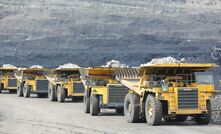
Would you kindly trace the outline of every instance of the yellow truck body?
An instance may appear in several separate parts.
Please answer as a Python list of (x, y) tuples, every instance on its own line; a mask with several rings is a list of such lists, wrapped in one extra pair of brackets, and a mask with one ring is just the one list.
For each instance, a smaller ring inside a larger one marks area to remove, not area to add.
[[(130, 98), (133, 94), (139, 103), (139, 112), (144, 115), (142, 118), (145, 116), (147, 121), (150, 125), (159, 125), (162, 120), (158, 118), (154, 123), (154, 117), (150, 118), (149, 115), (154, 116), (153, 109), (154, 106), (149, 105), (149, 112), (147, 106), (147, 97), (151, 101), (155, 101), (160, 104), (161, 109), (159, 110), (161, 114), (159, 115), (167, 121), (185, 121), (187, 116), (193, 116), (198, 124), (208, 124), (210, 120), (205, 118), (210, 118), (211, 114), (211, 110), (210, 99), (214, 97), (214, 84), (212, 78), (212, 74), (209, 73), (208, 70), (217, 66), (214, 64), (192, 64), (184, 63), (182, 64), (159, 64), (149, 65), (143, 66), (139, 68), (127, 69), (121, 69), (117, 70), (117, 76), (119, 81), (130, 89), (131, 94)], [(133, 120), (128, 120), (128, 122), (133, 122)]]
[(0, 68), (0, 92), (1, 94), (3, 90), (9, 90), (9, 92), (11, 92), (16, 91), (17, 87), (17, 81), (14, 75), (14, 71), (18, 69), (4, 68)]
[(42, 68), (22, 68), (16, 71), (15, 72), (15, 76), (19, 82), (17, 88), (17, 94), (20, 98), (22, 96), (26, 97), (30, 97), (31, 93), (39, 95), (37, 96), (40, 97), (47, 97), (48, 81), (44, 75), (44, 69)]
[(70, 98), (70, 96), (73, 100), (73, 101), (77, 99), (83, 98), (84, 94), (84, 87), (81, 81), (80, 76), (79, 68), (62, 68), (60, 69), (54, 69), (47, 72), (46, 73), (45, 75), (48, 80), (50, 83), (48, 88), (49, 100), (54, 101), (65, 102), (65, 98)]
[(115, 79), (115, 68), (103, 67), (89, 67), (91, 68), (86, 68), (81, 70), (82, 83), (83, 82), (85, 87), (84, 102), (85, 107), (84, 108), (85, 113), (91, 113), (92, 116), (97, 114), (100, 113), (100, 108), (105, 108), (116, 109), (117, 114), (118, 113), (123, 113), (123, 104), (124, 98), (126, 94), (129, 90)]

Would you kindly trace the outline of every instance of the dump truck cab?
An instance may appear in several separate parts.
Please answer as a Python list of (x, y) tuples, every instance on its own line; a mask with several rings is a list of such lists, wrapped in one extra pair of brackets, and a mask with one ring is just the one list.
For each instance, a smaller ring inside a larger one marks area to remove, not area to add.
[(30, 97), (31, 93), (36, 94), (37, 94), (38, 97), (47, 97), (48, 81), (45, 77), (43, 71), (44, 73), (44, 69), (42, 68), (22, 68), (15, 71), (15, 76), (19, 82), (17, 86), (17, 94), (20, 98), (21, 97), (23, 96), (27, 98)]
[[(211, 114), (211, 108), (210, 99), (214, 97), (214, 87), (213, 76), (208, 70), (217, 66), (214, 64), (189, 64), (185, 63), (183, 64), (158, 64), (142, 66), (133, 73), (129, 73), (130, 75), (126, 76), (124, 72), (129, 72), (131, 71), (118, 70), (118, 79), (126, 86), (131, 89), (129, 94), (125, 98), (125, 113), (128, 122), (136, 122), (140, 118), (146, 117), (147, 123), (151, 125), (158, 125), (162, 123), (162, 118), (166, 121), (181, 122), (186, 120), (187, 116), (192, 116), (195, 120), (197, 124), (207, 124), (210, 122)], [(128, 111), (132, 109), (135, 111), (133, 116)], [(133, 77), (139, 78), (131, 83), (132, 76)], [(135, 105), (139, 105), (139, 107), (128, 107), (132, 104)], [(144, 115), (141, 117), (138, 115)]]
[(3, 90), (8, 90), (10, 92), (16, 92), (17, 86), (17, 81), (14, 75), (14, 71), (18, 69), (6, 68), (2, 68), (1, 66), (0, 71), (0, 92), (1, 94)]
[(51, 72), (46, 72), (46, 77), (50, 83), (48, 88), (49, 100), (53, 101), (64, 102), (65, 102), (65, 98), (72, 98), (73, 101), (78, 99), (83, 98), (84, 94), (84, 87), (81, 81), (80, 77), (80, 73), (79, 68), (59, 68), (61, 69), (56, 69), (49, 71)]
[(91, 113), (92, 116), (97, 114), (100, 113), (100, 109), (103, 108), (116, 109), (117, 114), (118, 113), (123, 113), (123, 108), (124, 98), (127, 93), (128, 93), (128, 89), (123, 85), (116, 80), (115, 77), (115, 68), (107, 67), (89, 67), (91, 68), (86, 68), (81, 70), (82, 83), (83, 82), (85, 87), (84, 102), (84, 109), (85, 113)]

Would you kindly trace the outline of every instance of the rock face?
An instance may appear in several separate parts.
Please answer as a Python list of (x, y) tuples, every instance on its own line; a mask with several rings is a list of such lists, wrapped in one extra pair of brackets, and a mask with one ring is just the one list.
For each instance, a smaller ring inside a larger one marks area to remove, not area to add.
[(118, 60), (131, 66), (137, 66), (154, 58), (172, 56), (176, 58), (185, 57), (190, 59), (194, 62), (212, 62), (208, 52), (212, 46), (221, 44), (220, 38), (221, 34), (221, 7), (220, 0), (135, 0), (102, 0), (80, 0), (82, 1), (74, 0), (46, 0), (24, 0), (20, 1), (14, 0), (1, 0), (0, 5), (0, 64), (10, 63), (19, 66), (30, 66), (36, 64), (42, 65), (46, 67), (55, 67), (69, 62), (77, 64), (81, 66), (99, 66), (104, 64), (112, 59)]

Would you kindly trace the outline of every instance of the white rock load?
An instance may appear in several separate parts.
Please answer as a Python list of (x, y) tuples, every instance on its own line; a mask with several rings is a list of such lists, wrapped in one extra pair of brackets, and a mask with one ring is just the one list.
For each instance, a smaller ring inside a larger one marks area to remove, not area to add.
[(74, 68), (80, 68), (78, 65), (70, 63), (62, 65), (61, 65), (56, 69), (61, 69)]
[(149, 62), (145, 64), (141, 64), (140, 66), (146, 66), (156, 64), (170, 64), (183, 63), (187, 61), (184, 59), (184, 58), (180, 60), (178, 60), (172, 57), (164, 57), (162, 58), (155, 58), (153, 59)]
[(4, 64), (2, 67), (5, 68), (16, 69), (18, 68), (13, 65), (9, 64)]
[(32, 68), (43, 69), (43, 66), (39, 65), (33, 65), (29, 68)]
[(128, 65), (120, 63), (120, 62), (116, 60), (112, 60), (110, 61), (109, 61), (105, 64), (107, 65), (103, 65), (100, 67), (112, 67), (121, 68), (130, 67)]

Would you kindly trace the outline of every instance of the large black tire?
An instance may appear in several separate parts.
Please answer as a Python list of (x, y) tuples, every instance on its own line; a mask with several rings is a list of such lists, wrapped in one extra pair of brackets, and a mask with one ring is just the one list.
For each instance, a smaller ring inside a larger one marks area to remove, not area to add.
[(145, 112), (146, 120), (148, 124), (153, 126), (156, 125), (160, 125), (162, 122), (163, 113), (162, 106), (161, 102), (158, 100), (152, 95), (148, 95), (146, 99), (145, 110)]
[(17, 95), (18, 97), (22, 97), (23, 95), (23, 83), (19, 83), (17, 86)]
[(90, 98), (88, 92), (87, 94), (87, 90), (86, 92), (85, 90), (83, 102), (84, 104), (84, 112), (86, 113), (90, 113)]
[(0, 92), (1, 94), (4, 89), (4, 87), (3, 83), (0, 83)]
[(124, 114), (124, 108), (116, 108), (115, 110), (117, 114)]
[(209, 101), (207, 101), (207, 110), (208, 112), (206, 114), (202, 115), (198, 115), (194, 117), (195, 120), (198, 125), (208, 125), (210, 122), (212, 113), (211, 108), (211, 102)]
[(173, 118), (169, 117), (163, 119), (167, 122), (185, 122), (188, 116), (184, 115), (177, 115)]
[(23, 90), (23, 95), (25, 98), (29, 98), (31, 93), (31, 87), (28, 85), (24, 85)]
[(139, 106), (136, 105), (135, 95), (130, 93), (129, 93), (125, 96), (124, 105), (124, 114), (126, 118), (127, 122), (131, 123), (135, 123), (139, 121)]
[(65, 89), (63, 87), (59, 86), (57, 88), (57, 101), (61, 103), (65, 102)]
[(92, 94), (90, 98), (90, 113), (92, 116), (96, 116), (100, 111), (99, 104), (99, 96), (97, 95)]
[(57, 96), (55, 86), (51, 84), (49, 84), (48, 91), (48, 97), (50, 101), (57, 101)]

